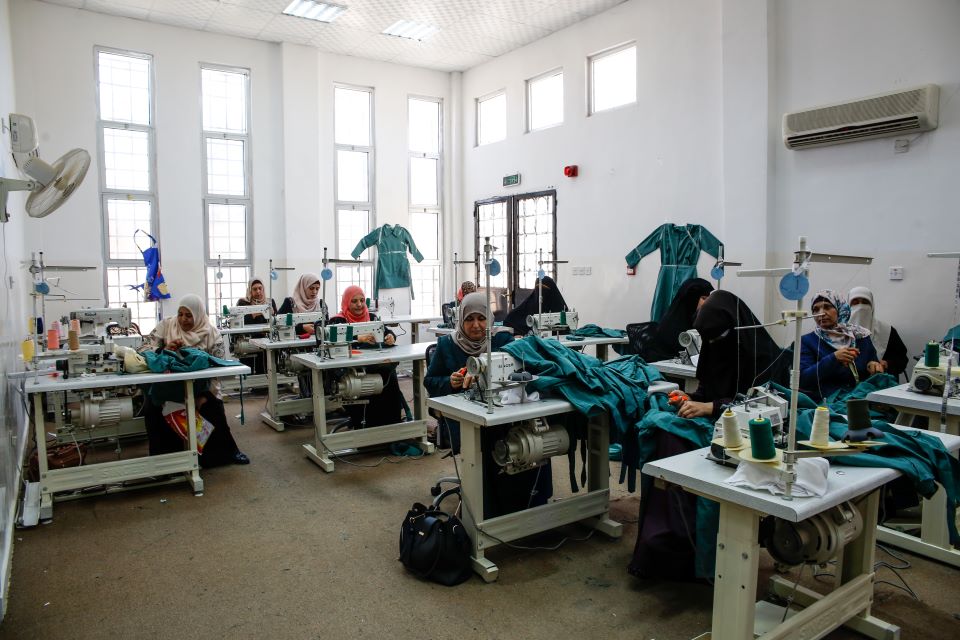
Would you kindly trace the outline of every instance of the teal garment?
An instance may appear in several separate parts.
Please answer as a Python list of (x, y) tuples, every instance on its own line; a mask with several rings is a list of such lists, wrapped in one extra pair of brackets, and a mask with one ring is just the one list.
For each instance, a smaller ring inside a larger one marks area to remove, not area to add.
[(620, 338), (626, 335), (626, 331), (618, 329), (604, 328), (594, 324), (587, 324), (572, 332), (572, 335), (582, 337), (605, 337)]
[(633, 268), (646, 256), (659, 248), (661, 265), (652, 304), (650, 321), (658, 322), (670, 305), (684, 281), (697, 277), (697, 264), (702, 250), (715, 258), (719, 258), (723, 245), (715, 236), (704, 227), (692, 224), (676, 225), (667, 223), (660, 226), (630, 252), (626, 257), (627, 266)]
[(960, 325), (957, 325), (948, 331), (941, 342), (950, 343), (955, 341), (960, 342)]
[(411, 299), (413, 295), (409, 263), (406, 256), (408, 249), (419, 264), (424, 258), (416, 246), (409, 232), (403, 226), (386, 224), (374, 230), (361, 239), (350, 255), (357, 260), (365, 249), (377, 246), (377, 257), (373, 296), (377, 299), (380, 289), (411, 287)]
[(501, 350), (509, 353), (524, 364), (525, 369), (539, 377), (526, 385), (527, 390), (560, 396), (567, 400), (583, 415), (592, 416), (604, 412), (609, 413), (611, 424), (611, 443), (628, 442), (636, 422), (642, 414), (650, 382), (663, 379), (659, 372), (636, 357), (628, 357), (605, 363), (595, 358), (567, 348), (555, 340), (547, 340), (531, 335), (503, 346)]
[[(833, 413), (846, 415), (846, 401), (850, 399), (863, 399), (872, 392), (897, 386), (898, 382), (895, 377), (889, 374), (875, 374), (864, 380), (852, 389), (839, 389), (826, 397), (821, 404), (828, 407)], [(871, 418), (891, 421), (896, 418), (896, 409), (883, 405), (874, 404), (870, 408)], [(798, 409), (812, 409), (819, 405), (814, 400), (801, 391), (798, 396)], [(790, 398), (790, 388), (771, 382), (771, 386)]]
[[(183, 348), (178, 351), (164, 350), (159, 352), (149, 351), (141, 353), (152, 373), (181, 372), (197, 371), (215, 366), (233, 366), (242, 364), (238, 361), (234, 361), (218, 358), (198, 349), (192, 348)], [(183, 403), (185, 394), (183, 382), (164, 382), (150, 385), (147, 389), (146, 393), (151, 402), (156, 406), (161, 406), (165, 401)], [(194, 390), (195, 394), (203, 393), (209, 389), (210, 380), (197, 380), (194, 384)]]
[[(646, 463), (655, 459), (657, 436), (662, 430), (690, 443), (692, 450), (709, 446), (713, 436), (714, 424), (710, 418), (704, 417), (689, 419), (679, 417), (674, 406), (670, 405), (666, 396), (662, 394), (654, 394), (650, 399), (648, 410), (637, 425), (636, 458), (631, 464), (631, 472), (642, 467)], [(706, 498), (697, 497), (696, 504), (695, 543), (695, 573), (698, 578), (713, 579), (716, 556), (716, 541), (719, 525), (719, 504)], [(641, 479), (641, 497), (649, 494), (654, 482), (654, 477), (644, 474)], [(621, 468), (621, 483), (624, 470), (627, 465)], [(703, 464), (714, 464), (705, 460)]]

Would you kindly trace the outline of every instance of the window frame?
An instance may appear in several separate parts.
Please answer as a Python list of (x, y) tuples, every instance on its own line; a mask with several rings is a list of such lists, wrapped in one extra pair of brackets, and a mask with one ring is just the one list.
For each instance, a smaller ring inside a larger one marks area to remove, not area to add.
[(545, 126), (533, 128), (532, 120), (533, 112), (532, 108), (533, 104), (531, 93), (533, 83), (558, 75), (562, 77), (561, 83), (562, 87), (565, 80), (564, 68), (560, 66), (525, 80), (525, 132), (528, 133), (550, 129), (563, 125), (565, 121), (565, 103), (562, 88), (561, 97), (561, 118), (559, 122), (553, 123)]
[[(444, 251), (443, 235), (443, 211), (444, 191), (443, 186), (444, 164), (444, 102), (442, 97), (413, 94), (407, 94), (406, 114), (407, 126), (407, 179), (408, 201), (408, 226), (412, 228), (413, 214), (435, 214), (437, 220), (436, 237), (437, 254), (436, 259), (425, 258), (423, 262), (411, 266), (411, 285), (414, 285), (412, 274), (416, 267), (436, 267), (439, 275), (435, 304), (433, 313), (439, 314), (443, 299), (444, 271), (442, 267)], [(438, 109), (437, 136), (437, 149), (435, 153), (411, 150), (410, 109), (412, 100), (435, 103)], [(437, 204), (432, 206), (413, 203), (412, 163), (414, 158), (436, 159)], [(413, 304), (420, 304), (411, 299), (411, 313)]]
[[(475, 107), (474, 111), (475, 119), (475, 147), (487, 146), (501, 142), (506, 140), (508, 136), (507, 127), (506, 87), (475, 98)], [(480, 108), (481, 103), (500, 96), (504, 95), (504, 119), (505, 125), (503, 138), (488, 142), (480, 142), (481, 127)]]
[[(637, 105), (639, 101), (638, 93), (639, 87), (639, 77), (635, 77), (635, 94), (634, 101), (597, 111), (595, 107), (595, 93), (594, 62), (630, 48), (635, 48), (635, 58), (638, 53), (637, 41), (633, 40), (607, 48), (587, 56), (586, 61), (586, 71), (585, 76), (587, 85), (586, 90), (587, 112), (588, 117), (601, 113), (604, 113)], [(635, 64), (635, 73), (639, 74), (639, 66)]]

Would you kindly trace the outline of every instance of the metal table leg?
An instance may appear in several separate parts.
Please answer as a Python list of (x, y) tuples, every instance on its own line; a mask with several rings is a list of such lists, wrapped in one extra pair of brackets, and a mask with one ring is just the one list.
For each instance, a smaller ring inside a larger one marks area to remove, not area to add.
[(278, 350), (265, 350), (266, 357), (268, 397), (267, 406), (267, 410), (261, 413), (261, 418), (264, 423), (277, 431), (285, 431), (285, 426), (279, 415), (277, 408), (279, 400), (277, 357)]
[(199, 496), (203, 494), (204, 488), (204, 483), (200, 476), (198, 459), (199, 455), (198, 450), (197, 436), (195, 426), (197, 417), (193, 380), (184, 380), (186, 400), (188, 441), (189, 450), (197, 464), (193, 470), (186, 472), (188, 481), (191, 485), (195, 495)]
[(499, 569), (494, 563), (485, 558), (483, 536), (478, 530), (484, 520), (483, 507), (484, 501), (482, 452), (481, 447), (481, 425), (461, 420), (461, 449), (460, 458), (461, 494), (464, 506), (462, 520), (471, 541), (471, 561), (473, 570), (486, 582), (493, 582), (498, 578)]
[(313, 404), (313, 419), (315, 430), (315, 443), (303, 445), (309, 459), (328, 473), (334, 471), (334, 463), (328, 452), (324, 442), (328, 434), (326, 416), (326, 400), (324, 391), (323, 372), (319, 369), (311, 369)]

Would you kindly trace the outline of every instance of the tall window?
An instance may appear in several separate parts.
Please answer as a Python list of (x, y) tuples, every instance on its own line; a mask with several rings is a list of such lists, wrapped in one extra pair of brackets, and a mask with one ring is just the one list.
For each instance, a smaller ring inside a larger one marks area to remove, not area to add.
[(477, 145), (485, 145), (506, 139), (506, 98), (504, 90), (494, 94), (478, 99), (476, 111), (477, 115)]
[[(351, 252), (360, 240), (372, 230), (374, 218), (373, 176), (374, 170), (373, 88), (336, 85), (334, 89), (335, 189), (336, 230), (337, 242), (335, 256), (341, 259), (351, 259)], [(368, 296), (372, 297), (371, 279), (372, 273), (371, 260), (366, 259), (356, 265), (338, 265), (336, 269), (337, 289), (337, 307), (341, 296), (349, 285), (359, 285)]]
[(636, 44), (630, 43), (595, 55), (589, 58), (590, 105), (589, 110), (590, 114), (637, 102)]
[(139, 229), (157, 238), (158, 226), (155, 167), (156, 161), (153, 102), (153, 81), (152, 56), (147, 54), (95, 48), (95, 74), (97, 87), (100, 187), (105, 272), (104, 287), (108, 306), (129, 306), (133, 320), (145, 334), (157, 323), (158, 308), (155, 302), (144, 302), (142, 288), (147, 275), (138, 245), (145, 250), (149, 245), (149, 238), (142, 234), (133, 235)]
[(251, 232), (252, 212), (250, 137), (249, 126), (249, 70), (208, 65), (201, 65), (203, 208), (204, 214), (206, 291), (208, 311), (219, 316), (222, 306), (232, 306), (245, 294), (252, 264)]
[(527, 81), (527, 131), (533, 131), (562, 124), (564, 115), (563, 86), (563, 69), (557, 69)]
[(409, 97), (408, 102), (409, 191), (410, 231), (424, 258), (422, 263), (411, 263), (411, 272), (414, 297), (411, 304), (411, 313), (418, 315), (436, 315), (440, 313), (441, 295), (441, 246), (440, 239), (442, 156), (442, 102), (436, 98)]

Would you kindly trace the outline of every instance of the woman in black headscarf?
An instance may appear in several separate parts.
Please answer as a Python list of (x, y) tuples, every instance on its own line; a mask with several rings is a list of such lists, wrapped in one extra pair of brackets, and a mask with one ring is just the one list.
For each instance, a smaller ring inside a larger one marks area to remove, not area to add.
[(504, 320), (503, 325), (512, 328), (516, 337), (521, 337), (530, 332), (530, 328), (527, 324), (527, 317), (538, 314), (538, 309), (540, 309), (538, 288), (542, 289), (542, 313), (555, 313), (568, 310), (567, 305), (554, 280), (548, 276), (544, 276), (526, 299), (511, 311)]
[(714, 289), (708, 281), (698, 278), (692, 278), (684, 281), (661, 320), (645, 331), (650, 338), (643, 342), (639, 355), (648, 362), (655, 362), (674, 358), (681, 349), (678, 342), (679, 335), (692, 328), (694, 318), (700, 305)]
[(763, 327), (736, 331), (735, 327), (755, 326), (762, 324), (743, 301), (728, 291), (720, 290), (711, 293), (696, 315), (693, 326), (701, 335), (702, 345), (696, 373), (699, 384), (698, 389), (678, 408), (678, 415), (688, 418), (706, 416), (718, 419), (723, 405), (731, 402), (738, 393), (743, 393), (750, 387), (770, 381), (785, 383), (790, 359), (780, 356), (782, 351)]

